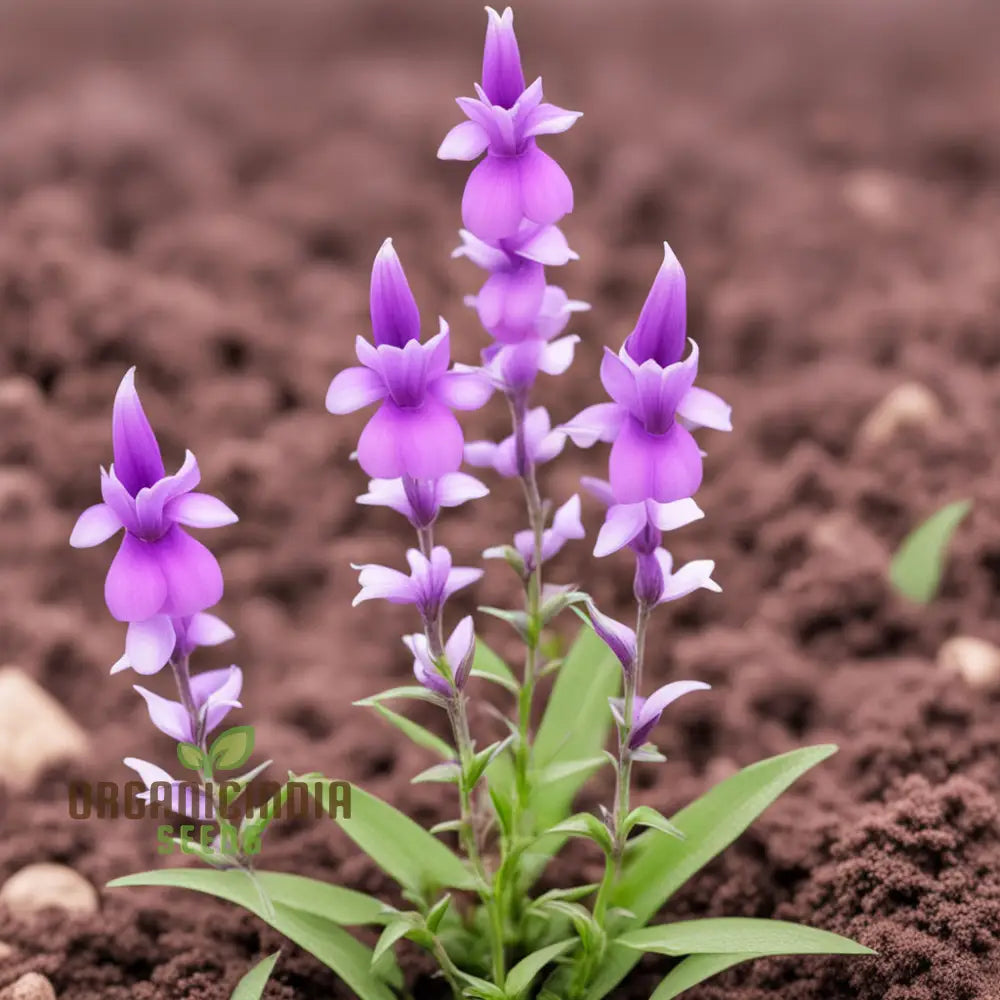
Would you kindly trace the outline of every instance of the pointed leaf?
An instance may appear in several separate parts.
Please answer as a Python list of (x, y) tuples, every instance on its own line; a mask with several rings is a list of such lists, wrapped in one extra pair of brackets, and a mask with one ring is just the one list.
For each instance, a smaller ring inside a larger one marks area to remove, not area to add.
[(520, 686), (505, 661), (481, 640), (477, 638), (472, 670), (482, 675), (488, 675), (507, 685), (513, 685), (515, 689)]
[[(335, 820), (349, 837), (387, 873), (408, 890), (423, 893), (442, 888), (477, 889), (478, 885), (476, 878), (456, 855), (427, 831), (398, 810), (361, 789), (353, 787), (350, 818), (337, 816)], [(329, 780), (318, 783), (326, 787), (322, 797), (325, 805), (329, 799)]]
[(936, 595), (939, 588), (948, 546), (955, 531), (971, 509), (971, 500), (960, 500), (947, 505), (933, 514), (906, 537), (892, 560), (889, 573), (891, 582), (900, 593), (917, 603), (929, 603)]
[(368, 696), (353, 703), (355, 706), (370, 707), (387, 700), (417, 700), (429, 702), (444, 707), (447, 703), (444, 698), (432, 691), (419, 685), (409, 685), (394, 688)]
[(532, 953), (517, 963), (510, 971), (507, 976), (504, 988), (505, 993), (509, 996), (516, 997), (528, 989), (536, 976), (541, 972), (543, 968), (555, 959), (569, 950), (578, 943), (576, 938), (570, 938), (550, 945)]
[(763, 956), (748, 954), (699, 954), (688, 956), (678, 963), (662, 981), (649, 1000), (671, 1000), (692, 987), (738, 964)]
[(393, 921), (385, 927), (376, 944), (372, 956), (372, 965), (374, 965), (388, 953), (396, 942), (414, 930), (414, 924), (412, 920), (404, 917)]
[[(393, 991), (370, 971), (371, 951), (338, 925), (327, 919), (273, 900), (269, 909), (246, 872), (201, 871), (174, 869), (142, 873), (115, 880), (107, 885), (111, 888), (137, 886), (171, 886), (195, 889), (236, 903), (260, 918), (332, 969), (363, 1000), (394, 1000)], [(391, 981), (401, 983), (401, 975), (397, 966), (390, 966)], [(192, 879), (196, 875), (210, 877)]]
[(871, 950), (849, 939), (827, 931), (783, 921), (751, 918), (708, 918), (647, 927), (631, 931), (618, 937), (617, 944), (645, 953), (653, 953), (677, 957), (692, 954), (724, 954), (731, 953), (799, 955), (810, 954), (848, 954), (859, 955), (874, 954)]
[(241, 979), (232, 995), (230, 1000), (261, 1000), (269, 979), (281, 952), (278, 952), (264, 959), (246, 974)]
[(538, 772), (536, 780), (540, 785), (545, 786), (569, 777), (580, 775), (586, 776), (591, 774), (599, 767), (610, 762), (607, 755), (602, 753), (578, 760), (562, 761), (549, 765)]
[(457, 784), (461, 778), (461, 769), (456, 761), (448, 761), (428, 767), (410, 779), (410, 784), (429, 783), (450, 783)]
[(384, 718), (403, 732), (415, 744), (436, 754), (447, 761), (455, 757), (455, 752), (449, 744), (422, 726), (380, 704), (371, 706)]
[(637, 826), (641, 826), (655, 829), (681, 840), (685, 839), (684, 833), (665, 817), (656, 810), (648, 806), (640, 806), (630, 812), (625, 821), (625, 830), (628, 831)]
[(254, 744), (254, 732), (252, 726), (246, 725), (231, 728), (222, 733), (213, 743), (209, 751), (209, 755), (213, 768), (221, 770), (232, 770), (240, 767), (247, 762), (253, 752)]

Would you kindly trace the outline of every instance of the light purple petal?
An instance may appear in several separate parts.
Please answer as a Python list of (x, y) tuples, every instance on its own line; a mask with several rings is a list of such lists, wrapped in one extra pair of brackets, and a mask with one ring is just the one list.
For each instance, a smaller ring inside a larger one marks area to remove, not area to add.
[(614, 353), (605, 346), (600, 372), (601, 382), (610, 397), (621, 406), (625, 408), (635, 417), (641, 418), (643, 414), (641, 401), (636, 381), (637, 368), (627, 360), (628, 356), (623, 357)]
[(134, 385), (135, 368), (131, 368), (122, 379), (115, 397), (112, 419), (112, 438), (116, 472), (119, 480), (134, 497), (141, 488), (151, 486), (164, 476), (165, 470), (157, 441), (142, 406)]
[(356, 606), (364, 601), (375, 599), (386, 599), (393, 603), (412, 603), (415, 599), (415, 589), (410, 577), (396, 570), (376, 564), (366, 564), (354, 567), (359, 570), (359, 584), (361, 589), (352, 602), (352, 606)]
[(419, 339), (420, 331), (419, 311), (397, 254), (390, 239), (385, 240), (376, 256), (372, 271), (370, 293), (370, 309), (374, 341), (377, 346), (390, 345), (401, 348), (410, 340)]
[(459, 472), (444, 475), (437, 483), (437, 502), (444, 507), (455, 507), (488, 494), (488, 489), (481, 481), (470, 475)]
[(625, 342), (625, 350), (639, 364), (651, 359), (664, 368), (678, 361), (683, 356), (686, 334), (686, 279), (680, 263), (668, 244), (664, 242), (664, 259), (641, 311), (635, 328)]
[[(197, 780), (193, 778), (189, 781), (179, 782), (157, 766), (137, 758), (125, 758), (123, 762), (138, 773), (142, 782), (150, 790), (154, 785), (169, 786), (169, 808), (175, 813), (195, 819), (204, 820), (212, 817), (213, 811), (202, 792), (197, 787)], [(148, 790), (137, 797), (149, 800), (150, 796)], [(157, 794), (156, 801), (161, 801), (161, 795)]]
[(622, 548), (638, 535), (648, 522), (644, 503), (626, 503), (615, 505), (609, 508), (606, 519), (600, 531), (594, 550), (595, 557), (604, 557)]
[(235, 638), (235, 633), (229, 625), (215, 615), (205, 612), (200, 612), (193, 616), (187, 628), (186, 637), (189, 644), (200, 647), (217, 645)]
[(614, 506), (616, 502), (614, 495), (609, 482), (592, 477), (581, 477), (580, 483), (586, 491), (606, 507)]
[(353, 367), (343, 370), (332, 380), (326, 395), (326, 408), (330, 413), (340, 415), (350, 413), (367, 406), (385, 397), (387, 390), (380, 375), (366, 367)]
[(464, 121), (452, 128), (445, 137), (437, 152), (437, 158), (444, 160), (470, 161), (477, 158), (485, 151), (489, 143), (489, 137), (485, 129), (474, 121)]
[(359, 440), (358, 459), (364, 471), (374, 478), (396, 478), (407, 475), (417, 479), (435, 479), (459, 468), (463, 459), (464, 443), (461, 428), (450, 408), (429, 397), (421, 407), (403, 409), (387, 399), (366, 426)]
[(401, 478), (394, 479), (373, 479), (369, 481), (368, 492), (357, 497), (356, 502), (363, 505), (382, 506), (388, 507), (408, 518), (412, 517), (414, 512)]
[(99, 545), (111, 537), (122, 528), (122, 522), (111, 508), (105, 503), (99, 503), (88, 508), (81, 513), (74, 527), (70, 537), (70, 546), (77, 548), (84, 548)]
[(523, 127), (523, 136), (528, 137), (544, 134), (553, 134), (562, 133), (570, 129), (575, 122), (582, 116), (582, 112), (571, 111), (549, 103), (541, 103), (525, 117)]
[(585, 531), (581, 519), (581, 502), (578, 494), (574, 494), (555, 513), (552, 526), (553, 530), (564, 539), (579, 539), (585, 537)]
[(500, 446), (493, 442), (484, 440), (465, 443), (464, 458), (466, 463), (473, 466), (482, 468), (495, 467)]
[(508, 6), (500, 16), (493, 8), (487, 7), (488, 23), (484, 52), (482, 74), (482, 88), (492, 103), (509, 109), (517, 102), (525, 88), (525, 84), (516, 37), (513, 26), (513, 12)]
[(521, 206), (524, 216), (530, 220), (543, 225), (554, 223), (573, 210), (573, 191), (569, 179), (560, 165), (536, 146), (530, 146), (517, 159), (520, 174)]
[(532, 227), (526, 231), (530, 234), (527, 239), (520, 238), (517, 254), (547, 266), (562, 266), (572, 260), (578, 259), (578, 255), (570, 249), (564, 233), (555, 225)]
[(477, 374), (458, 372), (448, 372), (434, 383), (435, 394), (440, 401), (453, 409), (466, 410), (474, 410), (483, 406), (493, 394), (493, 386), (483, 377)]
[(185, 494), (168, 502), (164, 512), (171, 520), (190, 527), (199, 528), (212, 528), (225, 526), (238, 522), (238, 517), (225, 503), (213, 496), (208, 494), (194, 492)]
[(142, 696), (146, 703), (150, 718), (154, 726), (162, 732), (179, 742), (192, 742), (194, 738), (190, 717), (181, 703), (164, 698), (138, 685), (133, 685), (134, 690)]
[(475, 651), (475, 634), (472, 616), (466, 616), (458, 624), (445, 644), (445, 657), (454, 678), (456, 686), (460, 691), (463, 687), (468, 677)]
[(486, 281), (477, 296), (477, 310), (483, 326), (489, 331), (502, 325), (510, 330), (528, 330), (541, 308), (546, 285), (543, 265), (531, 260), (516, 258), (517, 262), (509, 268), (495, 273)]
[(656, 435), (647, 433), (638, 421), (630, 417), (624, 423), (612, 447), (609, 462), (610, 481), (616, 498), (624, 504), (653, 499), (664, 503), (690, 497), (697, 491), (702, 479), (702, 459), (699, 449), (688, 431), (676, 423), (666, 434)]
[(436, 693), (450, 699), (453, 693), (452, 686), (436, 667), (431, 657), (427, 640), (423, 634), (412, 634), (403, 637), (403, 642), (414, 656), (413, 671), (415, 676), (421, 685)]
[(691, 387), (681, 400), (677, 408), (677, 414), (693, 428), (704, 427), (721, 431), (732, 431), (731, 414), (732, 408), (716, 394), (698, 387)]
[(241, 707), (239, 700), (243, 683), (243, 674), (239, 667), (234, 665), (225, 670), (210, 671), (192, 678), (191, 686), (196, 705), (200, 707), (204, 719), (205, 733), (214, 731), (233, 707)]
[(692, 498), (685, 498), (663, 504), (649, 499), (646, 504), (649, 520), (659, 531), (669, 531), (677, 529), (704, 517), (704, 513)]
[(138, 532), (139, 528), (134, 499), (117, 477), (112, 463), (110, 471), (101, 470), (101, 492), (103, 500), (114, 512), (126, 529), (134, 534)]
[(587, 611), (595, 631), (618, 659), (626, 673), (630, 673), (634, 667), (636, 652), (636, 634), (631, 628), (599, 611), (593, 603), (587, 603)]
[(522, 221), (521, 186), (518, 157), (497, 156), (488, 154), (485, 159), (474, 168), (467, 181), (462, 200), (462, 216), (464, 227), (481, 239), (492, 242), (516, 233)]
[(452, 258), (465, 257), (481, 268), (492, 271), (508, 266), (510, 259), (507, 252), (480, 239), (466, 229), (459, 229), (461, 245), (452, 252)]
[(175, 649), (176, 635), (171, 619), (166, 615), (160, 614), (141, 622), (130, 622), (126, 634), (125, 655), (132, 669), (143, 675), (153, 675), (162, 669), (168, 662)]
[(540, 355), (538, 365), (539, 369), (549, 375), (555, 376), (563, 374), (571, 365), (574, 357), (576, 344), (580, 342), (580, 338), (574, 334), (546, 344)]
[(123, 761), (127, 766), (137, 772), (142, 783), (148, 788), (157, 783), (175, 783), (176, 779), (157, 765), (141, 759), (129, 757)]
[(636, 699), (635, 712), (635, 725), (629, 739), (629, 747), (634, 750), (645, 743), (651, 731), (659, 721), (664, 710), (671, 704), (686, 694), (701, 690), (710, 690), (710, 686), (702, 682), (688, 681), (678, 681), (666, 685), (658, 689), (646, 699)]
[(173, 617), (187, 617), (218, 603), (223, 594), (223, 580), (221, 570), (215, 556), (200, 542), (175, 525), (158, 541), (150, 543), (166, 583), (167, 591), (163, 612)]
[(484, 574), (484, 570), (466, 567), (455, 567), (448, 573), (443, 592), (442, 600), (447, 600), (457, 591), (478, 581)]
[(558, 429), (567, 435), (578, 447), (590, 447), (598, 441), (613, 441), (618, 435), (626, 417), (626, 411), (618, 403), (603, 403), (588, 407)]
[(674, 573), (665, 577), (666, 584), (661, 602), (672, 601), (690, 594), (695, 590), (703, 588), (715, 592), (721, 592), (721, 588), (711, 577), (715, 564), (713, 560), (696, 560), (687, 563)]
[(110, 674), (113, 675), (132, 668), (128, 658), (124, 653), (112, 666), (110, 670)]
[(167, 597), (167, 583), (151, 545), (134, 537), (130, 534), (126, 534), (108, 572), (105, 584), (105, 599), (111, 615), (119, 621), (144, 621), (161, 612)]

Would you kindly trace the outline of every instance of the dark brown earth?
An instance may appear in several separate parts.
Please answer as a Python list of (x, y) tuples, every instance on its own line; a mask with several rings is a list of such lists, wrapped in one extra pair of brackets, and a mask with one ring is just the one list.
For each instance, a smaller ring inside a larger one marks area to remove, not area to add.
[[(808, 743), (837, 741), (843, 750), (797, 786), (674, 902), (668, 915), (777, 915), (852, 935), (881, 952), (877, 960), (762, 961), (689, 993), (695, 1000), (997, 1000), (1000, 988), (1000, 699), (944, 676), (933, 661), (943, 639), (959, 633), (1000, 641), (1000, 102), (1000, 7), (992, 0), (869, 0), (576, 4), (523, 2), (517, 16), (528, 72), (544, 72), (549, 97), (587, 114), (570, 134), (548, 144), (575, 180), (578, 208), (564, 227), (583, 260), (561, 273), (571, 294), (595, 304), (575, 325), (584, 342), (570, 376), (539, 386), (558, 420), (599, 399), (598, 352), (627, 333), (668, 238), (689, 272), (691, 330), (702, 346), (702, 381), (735, 404), (736, 433), (712, 436), (702, 503), (709, 517), (676, 536), (677, 557), (714, 557), (725, 594), (690, 598), (656, 618), (650, 681), (683, 676), (711, 681), (714, 693), (677, 709), (660, 733), (672, 763), (640, 774), (641, 798), (669, 812), (736, 767)], [(0, 52), (0, 659), (21, 666), (68, 707), (95, 740), (91, 758), (0, 804), (0, 881), (33, 860), (66, 862), (95, 883), (162, 863), (146, 824), (68, 821), (66, 779), (125, 780), (125, 754), (170, 762), (170, 742), (152, 732), (127, 675), (107, 676), (123, 637), (102, 606), (101, 584), (111, 549), (74, 553), (65, 543), (77, 512), (98, 498), (97, 465), (110, 459), (109, 408), (115, 385), (130, 364), (170, 457), (195, 450), (207, 485), (240, 512), (241, 523), (210, 538), (228, 578), (222, 612), (240, 639), (201, 658), (203, 666), (239, 661), (249, 680), (242, 714), (279, 770), (314, 768), (360, 783), (430, 824), (453, 807), (408, 779), (427, 763), (394, 732), (380, 729), (350, 700), (406, 678), (404, 648), (384, 637), (410, 629), (406, 610), (369, 604), (352, 611), (353, 561), (399, 561), (405, 532), (391, 516), (352, 504), (364, 481), (347, 459), (362, 422), (326, 416), (322, 395), (366, 323), (367, 267), (382, 238), (394, 235), (425, 315), (448, 315), (460, 359), (472, 362), (483, 339), (461, 302), (477, 274), (451, 260), (464, 167), (437, 163), (434, 150), (475, 77), (484, 18), (478, 3), (60, 2), (6, 3)], [(105, 891), (100, 918), (22, 923), (0, 913), (0, 937), (17, 951), (0, 969), (0, 987), (31, 969), (49, 974), (61, 1000), (220, 1000), (278, 937), (235, 909), (184, 893)], [(959, 533), (941, 597), (928, 609), (911, 607), (886, 587), (887, 556), (915, 521), (961, 495), (975, 498), (975, 510)], [(268, 864), (372, 891), (389, 887), (330, 825), (283, 825), (269, 844)], [(441, 533), (464, 562), (522, 525), (517, 490), (499, 485), (489, 503), (449, 515)], [(941, 400), (941, 415), (880, 445), (859, 439), (861, 421), (893, 387), (916, 380)], [(608, 610), (625, 611), (630, 576), (625, 556), (594, 564), (580, 543), (563, 554), (554, 576), (582, 582)], [(268, 1000), (349, 995), (314, 959), (287, 947)], [(546, 491), (561, 500), (602, 457), (572, 451), (544, 473)], [(504, 569), (492, 567), (470, 606), (516, 599)], [(649, 962), (617, 993), (620, 998), (646, 998), (667, 965)], [(470, 433), (505, 434), (505, 410), (498, 401), (469, 421)], [(594, 862), (586, 852), (559, 863), (575, 879)], [(417, 993), (431, 991), (423, 961), (410, 965)]]

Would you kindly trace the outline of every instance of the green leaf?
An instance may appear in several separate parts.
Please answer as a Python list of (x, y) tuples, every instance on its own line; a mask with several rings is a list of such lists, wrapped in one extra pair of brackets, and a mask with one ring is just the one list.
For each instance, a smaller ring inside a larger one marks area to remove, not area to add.
[(445, 760), (449, 760), (455, 756), (455, 752), (449, 744), (422, 726), (403, 716), (379, 704), (371, 706), (384, 718), (403, 732), (415, 744), (434, 753)]
[(752, 954), (793, 955), (819, 954), (872, 955), (872, 950), (841, 936), (827, 931), (782, 921), (751, 918), (710, 918), (672, 923), (636, 929), (618, 937), (615, 943), (645, 953), (653, 953), (677, 957), (692, 954), (727, 954), (737, 952)]
[(433, 934), (436, 933), (449, 907), (451, 900), (451, 893), (445, 895), (433, 905), (426, 915), (425, 921), (427, 929)]
[(373, 950), (371, 964), (374, 965), (382, 959), (392, 948), (396, 942), (414, 930), (414, 921), (406, 915), (387, 924), (379, 938)]
[(514, 680), (508, 680), (500, 676), (474, 669), (469, 672), (472, 678), (480, 679), (501, 686), (510, 693), (517, 694), (520, 689), (520, 685)]
[(606, 825), (599, 820), (595, 815), (588, 813), (580, 813), (567, 819), (546, 831), (542, 836), (546, 837), (550, 834), (587, 838), (597, 843), (607, 854), (614, 850), (611, 834)]
[(531, 902), (530, 906), (547, 902), (553, 900), (562, 900), (573, 902), (581, 900), (592, 894), (599, 889), (600, 883), (592, 883), (564, 889), (549, 890)]
[(262, 997), (268, 981), (281, 952), (278, 952), (264, 959), (246, 974), (241, 979), (232, 995), (230, 1000), (258, 1000)]
[(955, 531), (971, 509), (971, 500), (960, 500), (943, 507), (916, 528), (904, 539), (892, 560), (889, 571), (890, 581), (901, 594), (918, 603), (929, 603), (938, 592), (948, 545)]
[(444, 698), (432, 691), (419, 685), (409, 685), (394, 688), (368, 696), (352, 703), (356, 706), (365, 707), (372, 707), (384, 701), (396, 699), (401, 700), (418, 700), (427, 702), (444, 707), (447, 703)]
[[(354, 787), (352, 791), (350, 817), (334, 818), (346, 834), (388, 874), (404, 887), (417, 893), (427, 893), (443, 887), (476, 890), (479, 882), (457, 856), (440, 841), (400, 811), (361, 789)], [(329, 798), (329, 782), (324, 779), (320, 784), (326, 786), (323, 797), (325, 806)]]
[[(582, 629), (561, 666), (538, 731), (534, 747), (534, 761), (541, 770), (558, 764), (596, 757), (604, 747), (612, 721), (607, 701), (619, 691), (621, 668), (615, 656), (590, 627)], [(532, 803), (538, 830), (549, 829), (569, 814), (574, 798), (587, 777), (585, 770), (536, 788)], [(535, 877), (544, 865), (545, 856), (543, 852), (531, 865), (525, 864), (530, 879)], [(545, 842), (549, 857), (559, 849), (560, 843), (552, 837)]]
[(209, 751), (209, 757), (214, 769), (223, 770), (232, 770), (243, 766), (253, 753), (254, 745), (254, 732), (252, 726), (245, 725), (231, 728), (222, 733), (213, 743)]
[(513, 686), (515, 690), (520, 686), (513, 674), (504, 660), (480, 639), (477, 638), (472, 668), (473, 674), (488, 675), (496, 679), (506, 686)]
[(205, 757), (200, 747), (192, 743), (182, 742), (177, 745), (177, 756), (182, 766), (191, 770), (200, 771), (205, 761)]
[[(612, 904), (633, 911), (639, 924), (647, 922), (684, 882), (732, 843), (751, 823), (801, 775), (837, 751), (834, 745), (820, 745), (797, 750), (758, 762), (727, 778), (673, 817), (672, 822), (685, 833), (685, 841), (659, 835), (655, 830), (635, 839), (626, 855), (620, 880), (611, 897)], [(595, 1000), (606, 995), (638, 961), (638, 957), (627, 949), (612, 944), (597, 977), (586, 995), (587, 1000)]]
[(544, 768), (537, 774), (536, 781), (541, 785), (545, 786), (569, 777), (580, 775), (588, 776), (601, 766), (609, 763), (609, 758), (603, 752), (580, 760), (564, 761), (552, 764)]
[(678, 963), (662, 981), (649, 1000), (671, 1000), (692, 987), (736, 965), (763, 956), (747, 954), (699, 954), (688, 956)]
[(450, 783), (457, 784), (461, 778), (461, 769), (457, 762), (448, 761), (428, 767), (410, 779), (411, 784), (426, 783)]
[(528, 989), (536, 976), (540, 973), (545, 966), (577, 944), (577, 938), (571, 938), (552, 944), (529, 955), (517, 963), (509, 972), (506, 978), (504, 990), (508, 996), (516, 997)]
[(512, 744), (515, 736), (511, 735), (502, 740), (494, 743), (477, 752), (474, 756), (466, 776), (466, 787), (470, 790), (476, 786), (485, 771), (494, 760), (501, 755), (506, 748)]
[(480, 606), (477, 610), (507, 623), (526, 641), (530, 639), (530, 622), (526, 612), (518, 610), (510, 610), (487, 606)]
[[(117, 879), (108, 884), (109, 888), (144, 886), (162, 886), (194, 889), (236, 903), (251, 912), (317, 958), (337, 974), (363, 1000), (394, 1000), (394, 995), (387, 985), (371, 972), (371, 951), (333, 921), (272, 899), (270, 911), (247, 872), (227, 872), (203, 870), (172, 869), (142, 873)], [(396, 966), (391, 966), (389, 973), (393, 982), (402, 983), (401, 974)]]
[(681, 840), (685, 839), (685, 834), (666, 818), (656, 810), (648, 806), (640, 806), (630, 812), (626, 818), (624, 825), (625, 831), (628, 832), (636, 826), (642, 826), (657, 830)]

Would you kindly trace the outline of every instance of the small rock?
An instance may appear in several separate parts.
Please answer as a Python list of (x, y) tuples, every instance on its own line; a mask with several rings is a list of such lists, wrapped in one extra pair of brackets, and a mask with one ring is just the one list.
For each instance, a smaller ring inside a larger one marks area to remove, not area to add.
[(14, 948), (4, 941), (0, 940), (0, 964), (12, 957), (16, 952)]
[(38, 973), (28, 973), (0, 992), (0, 1000), (56, 1000), (56, 995), (53, 987), (46, 977)]
[(1000, 688), (1000, 648), (985, 640), (969, 636), (957, 636), (949, 639), (940, 647), (937, 657), (938, 666), (950, 674), (960, 675), (970, 687), (982, 690), (995, 690)]
[(82, 876), (69, 867), (52, 863), (36, 863), (23, 868), (10, 877), (0, 888), (0, 906), (5, 906), (15, 915), (28, 915), (47, 908), (58, 908), (70, 914), (88, 915), (98, 911), (98, 895), (93, 886)]
[(0, 670), (0, 781), (13, 789), (23, 791), (30, 789), (39, 775), (49, 766), (57, 761), (82, 757), (87, 750), (87, 738), (85, 733), (58, 702), (22, 671), (13, 667), (5, 667)]
[(860, 216), (875, 224), (884, 225), (894, 222), (900, 215), (900, 201), (898, 183), (892, 175), (884, 171), (873, 169), (861, 169), (853, 172), (845, 179), (842, 191), (844, 199), (848, 206)]
[(905, 383), (893, 389), (867, 416), (858, 431), (858, 442), (868, 445), (876, 445), (888, 442), (904, 427), (925, 427), (942, 419), (944, 415), (941, 403), (931, 391), (919, 383)]

